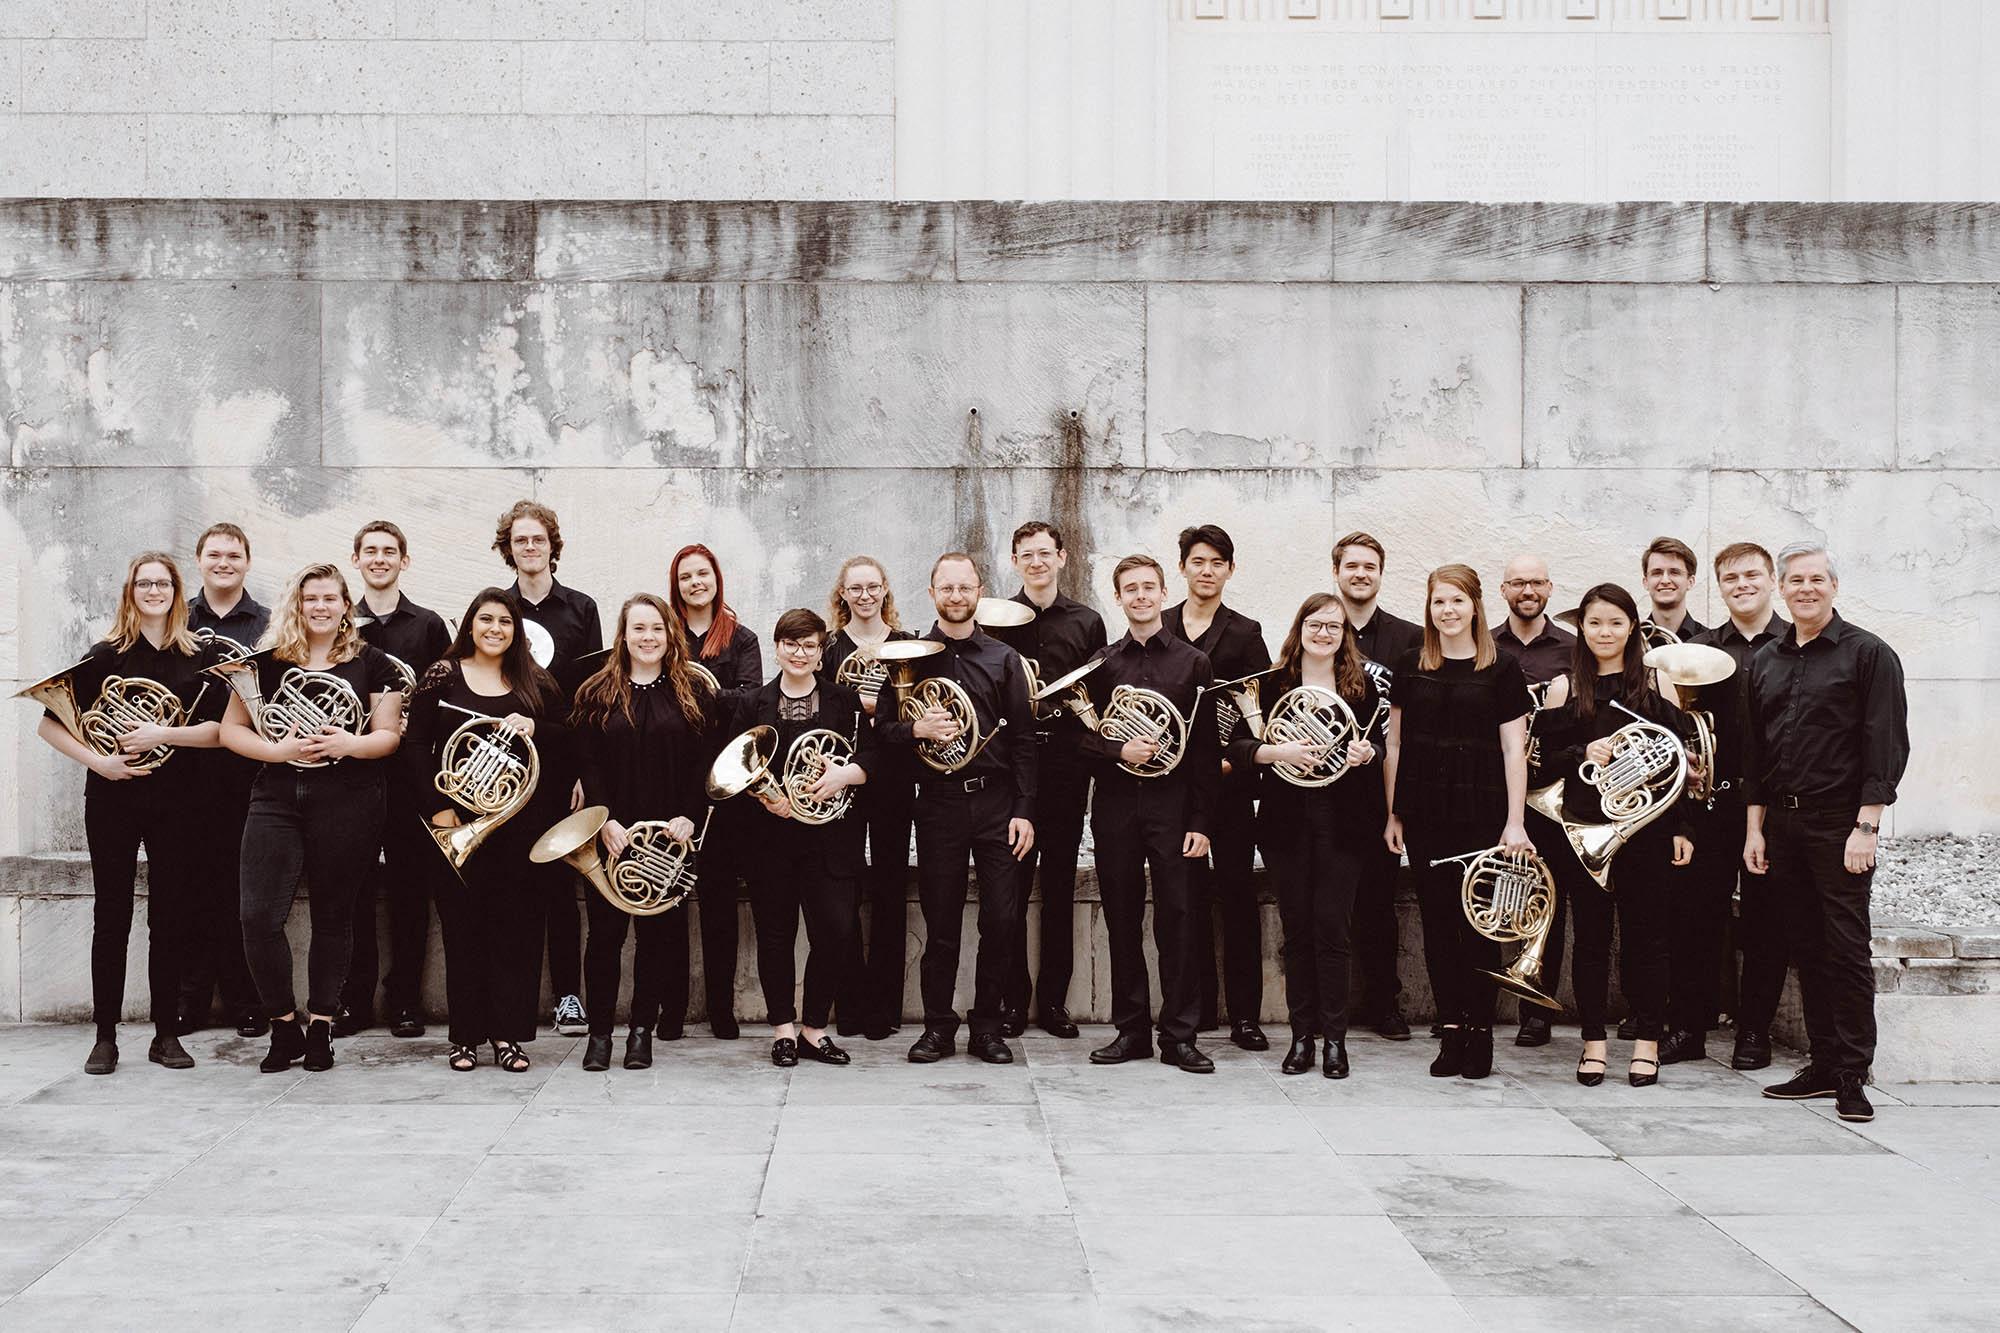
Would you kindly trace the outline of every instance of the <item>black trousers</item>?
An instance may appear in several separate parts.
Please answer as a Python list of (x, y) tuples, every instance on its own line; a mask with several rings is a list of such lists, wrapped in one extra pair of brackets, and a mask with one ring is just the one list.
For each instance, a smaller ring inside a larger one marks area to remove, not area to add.
[(1782, 906), (1792, 959), (1797, 967), (1812, 1064), (1821, 1071), (1852, 1070), (1865, 1074), (1872, 1062), (1876, 1041), (1869, 899), (1874, 871), (1852, 874), (1844, 866), (1844, 846), (1853, 826), (1855, 805), (1816, 810), (1787, 810), (1775, 805), (1768, 807), (1764, 827), (1769, 879)]
[[(1249, 792), (1232, 789), (1232, 781), (1225, 778), (1216, 809), (1209, 857), (1187, 860), (1194, 906), (1193, 921), (1200, 998), (1200, 1026), (1215, 1026), (1219, 998), (1225, 1001), (1231, 1022), (1259, 1020), (1263, 982), (1260, 914), (1252, 878), (1256, 845), (1255, 804)], [(1222, 927), (1222, 976), (1218, 986), (1214, 923), (1219, 916)]]
[(1011, 786), (988, 781), (979, 791), (964, 792), (962, 779), (944, 776), (923, 781), (914, 809), (920, 898), (927, 936), (919, 970), (926, 1028), (952, 1036), (961, 1022), (954, 1003), (966, 891), (966, 865), (970, 857), (978, 884), (978, 934), (973, 1003), (966, 1020), (975, 1036), (999, 1032), (1007, 977), (1012, 970), (1012, 925), (1018, 913), (1019, 880), (1014, 856), (1007, 844), (1007, 829), (1015, 798)]
[(186, 929), (187, 949), (181, 984), (181, 1009), (198, 1020), (205, 1019), (218, 992), (224, 1010), (232, 1015), (262, 1008), (245, 956), (240, 918), (240, 893), (242, 834), (258, 765), (238, 757), (201, 754), (203, 765), (193, 774), (202, 791), (201, 829), (195, 849)]
[[(826, 829), (808, 833), (786, 830), (773, 848), (761, 849), (753, 862), (751, 897), (759, 973), (768, 1022), (774, 1027), (797, 1022), (816, 1029), (827, 1026), (841, 972), (851, 948), (857, 884), (850, 870), (833, 868), (824, 845), (830, 835)], [(796, 942), (802, 914), (808, 941), (808, 958), (804, 972), (802, 1013), (797, 998)]]
[[(859, 1030), (900, 1024), (902, 1018), (907, 927), (907, 887), (913, 816), (913, 791), (908, 781), (891, 776), (880, 782), (873, 779), (856, 791), (856, 806), (846, 818), (863, 821), (867, 862), (857, 878), (855, 910), (846, 962), (838, 986), (837, 1007), (843, 1029)], [(859, 913), (864, 900), (870, 910), (865, 935)]]
[(548, 876), (540, 881), (546, 895), (543, 907), (543, 928), (546, 940), (548, 974), (551, 994), (557, 997), (581, 994), (582, 911), (573, 878)]
[(1267, 806), (1259, 822), (1259, 842), (1276, 885), (1283, 935), (1282, 956), (1291, 1029), (1294, 1039), (1344, 1039), (1348, 1031), (1351, 981), (1351, 921), (1365, 853), (1372, 853), (1366, 834), (1342, 828), (1324, 801), (1314, 800), (1301, 811), (1280, 817)]
[(1401, 986), (1399, 974), (1400, 928), (1396, 906), (1401, 860), (1388, 851), (1382, 837), (1385, 816), (1371, 824), (1374, 831), (1365, 844), (1356, 846), (1358, 873), (1351, 930), (1355, 959), (1362, 976), (1361, 1013), (1372, 1019), (1400, 1005)]
[(1685, 906), (1679, 901), (1687, 881), (1686, 868), (1671, 865), (1671, 840), (1658, 834), (1623, 847), (1613, 862), (1609, 891), (1598, 888), (1566, 848), (1564, 861), (1550, 860), (1557, 869), (1560, 896), (1571, 898), (1576, 934), (1573, 981), (1583, 1040), (1605, 1040), (1614, 911), (1617, 929), (1620, 979), (1637, 1039), (1657, 1041), (1664, 1035), (1672, 917)]
[(293, 953), (284, 929), (302, 878), (309, 885), (308, 1013), (331, 1016), (337, 1007), (351, 953), (355, 902), (379, 848), (384, 797), (380, 772), (363, 777), (336, 767), (314, 770), (268, 764), (257, 777), (243, 835), (240, 902), (242, 945), (266, 1015), (275, 1017), (297, 1011), (293, 982)]
[[(1026, 1014), (1032, 994), (1039, 1015), (1066, 1009), (1074, 968), (1074, 897), (1080, 848), (1090, 790), (1090, 774), (1072, 738), (1054, 732), (1056, 739), (1038, 742), (1038, 793), (1033, 815), (1035, 841), (1029, 855), (1017, 863), (1018, 901), (1011, 946), (1013, 961), (1006, 989), (1007, 1008)], [(1026, 922), (1031, 888), (1039, 875), (1041, 901), (1037, 979), (1030, 988)]]
[[(1747, 819), (1741, 802), (1726, 792), (1698, 816), (1694, 860), (1680, 884), (1681, 901), (1674, 918), (1670, 943), (1669, 1016), (1672, 1027), (1704, 1034), (1716, 1026), (1721, 1008), (1724, 975), (1737, 979), (1733, 1010), (1738, 1029), (1768, 1032), (1782, 993), (1787, 965), (1783, 918), (1770, 877), (1745, 874), (1741, 860)], [(1736, 920), (1736, 940), (1742, 951), (1740, 975), (1728, 946), (1733, 904), (1740, 894), (1741, 910)]]
[(1491, 1027), (1498, 982), (1485, 973), (1500, 966), (1500, 944), (1476, 932), (1464, 915), (1462, 890), (1463, 862), (1431, 866), (1430, 861), (1491, 846), (1494, 832), (1491, 822), (1428, 826), (1405, 821), (1405, 841), (1410, 863), (1417, 877), (1426, 964), (1436, 1002), (1436, 1019), (1447, 1024)]
[(584, 956), (584, 977), (591, 1035), (606, 1036), (612, 1034), (622, 978), (622, 951), (628, 932), (636, 937), (629, 1019), (631, 1030), (651, 1029), (659, 1014), (668, 937), (678, 933), (684, 958), (687, 940), (685, 907), (675, 908), (654, 916), (635, 916), (614, 905), (592, 887), (584, 896), (588, 933)]
[(120, 785), (91, 783), (86, 788), (84, 824), (93, 882), (93, 929), (90, 953), (94, 1021), (99, 1038), (113, 1038), (123, 1009), (127, 964), (127, 945), (133, 920), (138, 851), (143, 844), (148, 859), (148, 974), (151, 1018), (159, 1036), (175, 1036), (182, 974), (190, 947), (189, 930), (199, 855), (190, 804), (128, 789), (145, 785), (173, 783), (170, 768)]
[[(739, 884), (748, 874), (750, 827), (746, 819), (754, 812), (725, 803), (718, 807), (698, 861), (698, 900), (706, 1018), (711, 1023), (734, 1016), (739, 939), (738, 903), (742, 900)], [(683, 1011), (688, 985), (685, 956), (676, 954), (682, 970), (668, 976), (662, 1011), (663, 1019), (678, 1021), (682, 1015), (675, 1011), (675, 994), (682, 996)]]
[(432, 902), (437, 892), (437, 875), (451, 873), (416, 813), (419, 804), (391, 787), (382, 827), (382, 859), (364, 879), (356, 904), (353, 951), (341, 1001), (357, 1015), (373, 1015), (380, 964), (377, 919), (378, 904), (386, 904), (389, 924), (390, 964), (382, 985), (386, 1012), (422, 1012), (422, 987)]
[(1098, 781), (1091, 816), (1101, 902), (1109, 941), (1113, 1022), (1122, 1034), (1143, 1034), (1152, 1026), (1149, 978), (1143, 943), (1149, 869), (1151, 874), (1153, 934), (1159, 962), (1161, 1003), (1157, 1026), (1161, 1041), (1189, 1043), (1195, 1040), (1200, 1014), (1199, 944), (1189, 858), (1181, 854), (1188, 824), (1186, 793), (1174, 778), (1144, 780), (1119, 776)]
[(552, 891), (549, 880), (573, 878), (569, 866), (559, 863), (540, 867), (526, 860), (524, 847), (513, 843), (482, 847), (464, 867), (462, 880), (447, 867), (435, 881), (445, 955), (449, 1038), (456, 1045), (475, 1046), (490, 1040), (525, 1042), (535, 1039), (543, 941), (542, 928)]

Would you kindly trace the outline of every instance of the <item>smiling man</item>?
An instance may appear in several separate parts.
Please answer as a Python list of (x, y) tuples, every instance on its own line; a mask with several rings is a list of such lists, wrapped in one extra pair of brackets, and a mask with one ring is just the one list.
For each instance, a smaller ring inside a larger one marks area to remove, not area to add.
[(1696, 556), (1687, 544), (1673, 537), (1661, 536), (1650, 543), (1642, 556), (1642, 580), (1651, 605), (1646, 621), (1687, 642), (1707, 628), (1689, 613), (1687, 599), (1693, 587), (1697, 564)]

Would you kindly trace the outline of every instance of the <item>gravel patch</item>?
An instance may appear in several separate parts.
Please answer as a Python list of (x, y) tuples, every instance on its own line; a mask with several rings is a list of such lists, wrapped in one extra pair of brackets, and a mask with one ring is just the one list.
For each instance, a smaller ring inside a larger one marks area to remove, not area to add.
[(1871, 913), (1875, 921), (1904, 920), (1923, 927), (1962, 927), (2000, 923), (2000, 835), (1968, 837), (1946, 836), (1884, 838), (1880, 845), (1880, 864), (1872, 885)]

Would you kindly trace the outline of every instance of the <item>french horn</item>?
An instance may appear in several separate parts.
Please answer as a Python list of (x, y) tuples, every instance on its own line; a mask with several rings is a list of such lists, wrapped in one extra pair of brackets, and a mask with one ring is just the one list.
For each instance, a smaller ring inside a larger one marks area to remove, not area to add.
[(873, 705), (878, 701), (880, 692), (889, 678), (889, 663), (878, 656), (874, 648), (860, 647), (842, 660), (834, 672), (835, 682), (854, 690), (866, 704)]
[(707, 816), (693, 840), (682, 842), (668, 834), (668, 821), (642, 820), (627, 826), (628, 844), (624, 851), (608, 862), (599, 853), (598, 835), (609, 818), (608, 806), (588, 806), (565, 817), (542, 834), (529, 852), (529, 859), (539, 865), (563, 860), (614, 906), (634, 916), (656, 916), (680, 905), (696, 893), (696, 857), (709, 825)]
[(915, 683), (901, 702), (901, 717), (915, 723), (927, 710), (938, 709), (947, 712), (958, 727), (958, 733), (950, 740), (917, 740), (915, 748), (918, 758), (927, 766), (940, 773), (952, 773), (964, 768), (993, 740), (1008, 721), (1003, 717), (998, 720), (993, 732), (982, 735), (976, 708), (971, 696), (958, 682), (947, 676), (930, 676)]
[[(1156, 778), (1170, 774), (1187, 754), (1192, 717), (1183, 717), (1165, 695), (1141, 686), (1121, 684), (1113, 688), (1097, 732), (1106, 739), (1122, 743), (1137, 739), (1153, 742), (1159, 747), (1150, 759), (1135, 764), (1119, 759), (1118, 768), (1138, 778)], [(1197, 687), (1194, 708), (1198, 714), (1200, 697), (1208, 687)]]
[[(100, 687), (96, 701), (87, 709), (81, 708), (76, 696), (76, 673), (91, 661), (87, 658), (17, 692), (14, 697), (30, 699), (45, 708), (69, 734), (101, 756), (121, 755), (119, 740), (133, 727), (148, 723), (171, 727), (183, 725), (189, 712), (176, 694), (159, 682), (143, 677), (108, 676)], [(151, 771), (163, 766), (175, 753), (172, 746), (164, 745), (124, 757), (130, 767)]]
[(848, 812), (852, 802), (852, 788), (843, 788), (832, 799), (822, 800), (811, 795), (810, 790), (830, 768), (852, 761), (855, 746), (849, 738), (827, 728), (813, 728), (798, 735), (787, 749), (781, 780), (793, 819), (808, 825), (824, 825), (838, 820)]
[(1389, 706), (1387, 700), (1380, 700), (1365, 729), (1359, 726), (1349, 705), (1337, 692), (1318, 686), (1301, 684), (1277, 698), (1264, 724), (1262, 740), (1268, 744), (1303, 742), (1325, 749), (1321, 760), (1309, 765), (1279, 763), (1271, 765), (1272, 771), (1289, 784), (1311, 789), (1330, 785), (1348, 772), (1347, 749), (1350, 743), (1373, 732)]
[(527, 806), (539, 782), (540, 758), (531, 738), (502, 719), (442, 701), (438, 705), (466, 715), (466, 719), (446, 739), (433, 785), (440, 794), (475, 813), (473, 819), (455, 826), (439, 827), (426, 822), (426, 827), (453, 869), (461, 873), (465, 864), (491, 834)]
[(1692, 798), (1712, 807), (1715, 794), (1729, 785), (1725, 782), (1717, 783), (1715, 771), (1716, 756), (1715, 721), (1712, 713), (1697, 707), (1699, 688), (1728, 680), (1736, 671), (1735, 659), (1719, 647), (1690, 643), (1674, 643), (1649, 650), (1642, 661), (1656, 672), (1657, 678), (1673, 690), (1676, 701), (1688, 718), (1695, 734), (1689, 747), (1688, 791)]
[(1215, 682), (1209, 689), (1219, 692), (1216, 708), (1219, 741), (1226, 745), (1234, 731), (1236, 721), (1241, 718), (1254, 739), (1264, 740), (1265, 714), (1260, 698), (1261, 679), (1277, 668), (1271, 667), (1228, 681)]
[[(311, 736), (329, 727), (358, 734), (364, 728), (368, 715), (352, 686), (335, 674), (293, 666), (284, 671), (274, 695), (252, 707), (252, 723), (259, 736), (268, 742), (276, 743), (297, 737)], [(326, 767), (338, 759), (311, 760), (295, 759), (289, 762), (300, 769)], [(256, 679), (255, 669), (233, 675), (232, 682), (245, 676)]]
[(240, 642), (211, 628), (205, 627), (192, 632), (197, 641), (205, 647), (214, 647), (221, 655), (213, 665), (223, 666), (249, 658), (254, 651)]
[(1092, 733), (1100, 730), (1101, 718), (1082, 681), (1102, 665), (1102, 657), (1093, 657), (1056, 680), (1041, 687), (1031, 698), (1038, 716), (1055, 716), (1065, 707)]
[(1679, 736), (1613, 699), (1610, 705), (1634, 718), (1610, 737), (1614, 753), (1610, 762), (1601, 766), (1590, 760), (1579, 767), (1578, 776), (1596, 788), (1606, 823), (1573, 822), (1564, 814), (1562, 797), (1567, 778), (1528, 792), (1526, 805), (1559, 825), (1584, 868), (1600, 887), (1608, 887), (1612, 857), (1639, 831), (1667, 812), (1683, 790), (1688, 776), (1688, 756)]
[(1521, 999), (1549, 1009), (1561, 1010), (1561, 1003), (1543, 991), (1539, 984), (1543, 957), (1555, 916), (1557, 885), (1549, 865), (1534, 851), (1512, 855), (1497, 847), (1431, 861), (1432, 866), (1458, 862), (1466, 864), (1461, 883), (1462, 908), (1470, 925), (1479, 934), (1502, 944), (1519, 942), (1525, 945), (1505, 972), (1481, 971)]

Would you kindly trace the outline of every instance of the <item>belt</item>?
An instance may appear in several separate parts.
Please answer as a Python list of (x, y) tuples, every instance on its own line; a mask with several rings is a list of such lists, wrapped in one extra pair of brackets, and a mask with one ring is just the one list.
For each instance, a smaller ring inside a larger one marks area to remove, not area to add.
[(921, 794), (971, 794), (984, 790), (992, 780), (988, 775), (960, 780), (926, 780), (920, 783)]
[(1780, 809), (1810, 812), (1849, 810), (1858, 810), (1860, 802), (1854, 800), (1824, 797), (1801, 797), (1794, 794), (1768, 798), (1767, 805)]

